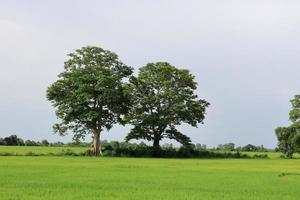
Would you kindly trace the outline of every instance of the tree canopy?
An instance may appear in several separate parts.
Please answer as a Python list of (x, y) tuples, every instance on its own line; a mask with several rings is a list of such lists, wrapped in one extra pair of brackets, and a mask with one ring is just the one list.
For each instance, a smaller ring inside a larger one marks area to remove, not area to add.
[(290, 120), (294, 123), (300, 122), (300, 95), (295, 95), (294, 99), (291, 100), (292, 108), (290, 112), (289, 111)]
[(203, 123), (205, 116), (206, 107), (210, 104), (203, 99), (199, 99), (195, 92), (197, 88), (197, 84), (194, 79), (196, 78), (186, 69), (179, 69), (166, 62), (158, 62), (156, 63), (150, 63), (140, 69), (137, 77), (131, 79), (130, 83), (131, 93), (131, 100), (132, 106), (126, 118), (133, 127), (125, 139), (128, 141), (132, 139), (144, 139), (149, 141), (153, 141), (153, 147), (158, 149), (160, 140), (164, 138), (173, 139), (182, 144), (190, 144), (191, 141), (189, 137), (179, 131), (176, 126), (186, 123), (197, 128), (197, 123)]
[(276, 128), (275, 132), (278, 140), (278, 149), (285, 154), (288, 158), (292, 158), (293, 154), (296, 152), (300, 153), (300, 95), (295, 95), (295, 97), (291, 100), (292, 108), (290, 112), (289, 113), (290, 117), (289, 117), (291, 122), (293, 124), (287, 127), (280, 127)]
[(55, 131), (62, 135), (66, 135), (70, 129), (73, 133), (73, 139), (78, 140), (85, 137), (88, 133), (93, 135), (93, 150), (95, 155), (101, 154), (100, 139), (100, 133), (105, 129), (109, 130), (116, 123), (122, 122), (122, 116), (127, 113), (130, 105), (129, 95), (126, 91), (126, 85), (125, 80), (131, 76), (133, 69), (120, 61), (116, 53), (98, 47), (88, 46), (76, 50), (68, 55), (69, 59), (64, 64), (64, 71), (58, 75), (59, 79), (52, 84), (47, 90), (47, 97), (56, 109), (56, 115), (61, 121), (53, 126)]

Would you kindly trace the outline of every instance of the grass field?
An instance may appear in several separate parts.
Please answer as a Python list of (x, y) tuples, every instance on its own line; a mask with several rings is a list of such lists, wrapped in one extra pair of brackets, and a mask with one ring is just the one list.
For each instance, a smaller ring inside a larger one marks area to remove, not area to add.
[(57, 153), (68, 150), (69, 149), (77, 153), (83, 152), (87, 150), (89, 148), (87, 147), (54, 147), (36, 146), (1, 146), (0, 144), (0, 153), (9, 153), (21, 155), (24, 155), (30, 152), (38, 154), (42, 154)]
[(0, 156), (0, 200), (32, 200), (45, 199), (49, 200), (114, 199), (201, 199), (208, 200), (212, 199), (245, 200), (292, 200), (298, 200), (300, 195), (300, 160), (296, 159), (290, 160), (280, 159), (164, 159), (112, 158), (74, 157), (55, 157), (41, 156), (37, 157), (27, 156)]

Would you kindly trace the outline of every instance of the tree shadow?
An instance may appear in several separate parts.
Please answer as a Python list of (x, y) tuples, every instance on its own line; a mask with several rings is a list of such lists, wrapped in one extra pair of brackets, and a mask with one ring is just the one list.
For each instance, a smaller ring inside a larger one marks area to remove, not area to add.
[(300, 173), (292, 172), (294, 173), (281, 173), (278, 175), (279, 177), (290, 176), (300, 176)]

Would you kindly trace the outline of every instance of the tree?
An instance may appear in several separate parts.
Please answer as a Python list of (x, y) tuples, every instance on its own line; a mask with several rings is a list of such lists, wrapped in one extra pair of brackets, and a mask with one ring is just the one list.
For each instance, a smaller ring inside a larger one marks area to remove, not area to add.
[(41, 145), (44, 146), (49, 146), (50, 143), (46, 140), (45, 139), (41, 141)]
[(92, 134), (93, 141), (92, 143), (93, 153), (96, 155), (102, 154), (100, 140), (100, 135), (104, 129), (109, 130), (114, 124), (122, 122), (122, 118), (129, 108), (129, 95), (126, 91), (125, 79), (129, 77), (132, 73), (132, 68), (127, 66), (121, 62), (116, 54), (98, 47), (87, 46), (77, 50), (73, 53), (69, 54), (69, 58), (64, 65), (64, 71), (58, 75), (59, 79), (50, 86), (47, 90), (47, 99), (52, 102), (53, 106), (56, 107), (56, 115), (62, 121), (53, 126), (55, 131), (61, 135), (66, 135), (68, 130), (73, 131), (73, 140), (78, 141), (88, 134)]
[(234, 151), (235, 149), (235, 144), (233, 143), (227, 143), (225, 144), (219, 144), (217, 148), (218, 150), (229, 151)]
[(3, 140), (5, 144), (5, 145), (12, 146), (23, 146), (25, 145), (23, 140), (22, 139), (17, 137), (17, 135), (11, 135), (9, 136), (4, 138)]
[(2, 138), (0, 138), (0, 145), (6, 145), (6, 143), (4, 139)]
[(158, 62), (156, 63), (150, 63), (140, 69), (138, 76), (131, 79), (130, 84), (132, 92), (131, 98), (132, 102), (132, 106), (128, 115), (127, 116), (128, 121), (134, 126), (126, 137), (126, 141), (133, 139), (144, 139), (149, 141), (153, 141), (153, 146), (156, 150), (160, 148), (159, 143), (164, 138), (173, 139), (182, 144), (186, 145), (191, 143), (190, 138), (177, 130), (176, 126), (186, 123), (197, 128), (197, 123), (203, 123), (206, 107), (210, 104), (203, 99), (199, 99), (195, 92), (197, 88), (197, 84), (194, 80), (195, 77), (186, 69), (179, 69), (165, 62)]
[(4, 140), (6, 144), (6, 145), (11, 146), (17, 146), (18, 142), (18, 137), (15, 135), (10, 135), (12, 136), (5, 137)]
[(300, 93), (299, 95), (295, 95), (293, 100), (290, 101), (292, 105), (292, 108), (290, 112), (289, 111), (290, 121), (292, 121), (294, 123), (300, 122)]
[(18, 138), (17, 143), (18, 146), (25, 146), (24, 140), (20, 138)]
[(25, 146), (38, 146), (36, 142), (32, 140), (26, 140), (25, 142)]
[(261, 146), (257, 146), (257, 151), (260, 152), (268, 152), (268, 148), (267, 150), (263, 145), (259, 145)]
[(292, 108), (290, 112), (289, 111), (290, 120), (293, 124), (288, 127), (279, 127), (275, 129), (275, 131), (278, 141), (278, 150), (285, 154), (288, 158), (292, 158), (293, 154), (296, 152), (300, 153), (300, 95), (295, 95), (294, 99), (291, 100)]
[(199, 151), (207, 150), (207, 145), (205, 144), (198, 144), (198, 142), (195, 146), (195, 149)]
[(61, 147), (65, 145), (63, 142), (53, 142), (55, 143), (51, 143), (50, 146), (52, 146)]
[(257, 146), (250, 144), (248, 144), (240, 149), (244, 152), (254, 152), (258, 151), (258, 150)]
[(299, 138), (300, 134), (300, 128), (298, 124), (298, 126), (293, 124), (294, 125), (292, 125), (288, 127), (278, 127), (275, 131), (278, 141), (278, 149), (283, 153), (289, 158), (293, 158), (292, 157), (295, 152), (300, 152), (299, 150), (300, 148)]

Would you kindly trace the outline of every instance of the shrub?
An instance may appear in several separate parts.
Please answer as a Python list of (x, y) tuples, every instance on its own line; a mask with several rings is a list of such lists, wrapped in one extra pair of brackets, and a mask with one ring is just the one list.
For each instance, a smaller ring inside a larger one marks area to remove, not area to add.
[(18, 155), (13, 153), (8, 152), (0, 152), (0, 156), (13, 156)]
[(267, 154), (255, 154), (251, 157), (256, 158), (261, 158), (266, 159), (264, 158), (269, 158)]
[(66, 149), (66, 150), (63, 149), (62, 151), (55, 154), (57, 156), (78, 156), (80, 155), (70, 149)]
[(40, 156), (45, 154), (38, 154), (30, 151), (24, 154), (26, 156)]

